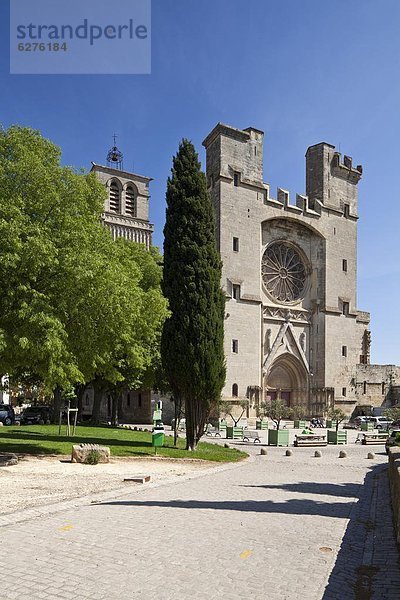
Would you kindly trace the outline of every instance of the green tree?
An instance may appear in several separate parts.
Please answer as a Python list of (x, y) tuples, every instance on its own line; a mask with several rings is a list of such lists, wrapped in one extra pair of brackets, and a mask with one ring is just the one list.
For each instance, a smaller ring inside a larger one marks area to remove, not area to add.
[(162, 358), (169, 385), (174, 397), (183, 399), (185, 407), (187, 449), (195, 450), (197, 444), (202, 435), (210, 413), (219, 401), (225, 378), (225, 367), (223, 347), (223, 329), (225, 301), (220, 285), (221, 277), (221, 261), (216, 247), (214, 210), (207, 191), (205, 175), (201, 171), (198, 157), (191, 142), (183, 140), (173, 161), (172, 175), (168, 180), (166, 199), (167, 203), (166, 222), (165, 226), (163, 291), (168, 300), (171, 313), (165, 324), (162, 339)]
[[(117, 424), (123, 393), (129, 389), (143, 387), (152, 388), (154, 381), (156, 368), (160, 361), (160, 340), (162, 327), (167, 314), (167, 304), (162, 294), (160, 285), (162, 273), (160, 263), (160, 257), (156, 248), (149, 252), (142, 246), (119, 238), (112, 246), (113, 266), (112, 274), (115, 285), (114, 289), (115, 293), (111, 303), (113, 314), (112, 319), (102, 318), (102, 325), (98, 324), (98, 332), (103, 330), (104, 339), (112, 342), (108, 350), (105, 343), (99, 347), (101, 351), (107, 350), (105, 354), (94, 353), (96, 360), (89, 366), (88, 377), (92, 378), (95, 395), (92, 418), (92, 422), (97, 425), (100, 421), (100, 412), (101, 400), (104, 392), (108, 392), (112, 399), (112, 422)], [(108, 294), (104, 308), (105, 312), (110, 309), (110, 297)]]
[(336, 431), (337, 433), (340, 423), (346, 418), (346, 414), (339, 408), (333, 408), (333, 407), (328, 410), (327, 415), (328, 419), (332, 420), (332, 421), (336, 422)]
[[(109, 232), (101, 223), (105, 191), (94, 175), (79, 173), (60, 165), (60, 150), (32, 129), (12, 127), (6, 131), (0, 130), (0, 274), (2, 285), (0, 300), (0, 373), (27, 373), (43, 382), (47, 390), (55, 390), (55, 417), (62, 399), (62, 390), (91, 381), (96, 381), (95, 391), (107, 381), (107, 386), (129, 379), (130, 383), (140, 385), (159, 351), (160, 331), (166, 313), (166, 303), (161, 293), (159, 257), (134, 244), (113, 241)], [(128, 369), (129, 377), (122, 373)]]
[[(221, 414), (225, 416), (230, 416), (233, 421), (235, 428), (239, 422), (242, 418), (246, 411), (249, 405), (248, 399), (244, 398), (233, 401), (225, 400), (220, 402), (220, 410)], [(240, 412), (235, 411), (235, 408), (240, 410)]]
[(271, 402), (263, 402), (261, 405), (265, 415), (269, 417), (275, 424), (278, 431), (282, 420), (291, 418), (292, 414), (292, 409), (285, 404), (282, 400), (277, 399), (275, 400), (271, 400)]
[(99, 221), (105, 191), (92, 175), (85, 176), (60, 165), (60, 152), (50, 141), (43, 139), (37, 131), (12, 126), (8, 131), (0, 131), (0, 244), (2, 293), (0, 297), (0, 368), (2, 372), (30, 372), (42, 380), (48, 388), (65, 387), (82, 378), (82, 372), (70, 345), (72, 333), (79, 335), (74, 316), (82, 300), (81, 289), (95, 276), (91, 271), (93, 261), (88, 260), (92, 255), (92, 248), (107, 242), (106, 234)]
[(400, 419), (400, 407), (396, 406), (398, 407), (393, 407), (385, 410), (383, 413), (384, 416), (389, 419), (393, 421), (399, 421)]
[(297, 405), (292, 408), (292, 412), (291, 417), (295, 420), (301, 420), (305, 419), (306, 413), (306, 408), (302, 405)]

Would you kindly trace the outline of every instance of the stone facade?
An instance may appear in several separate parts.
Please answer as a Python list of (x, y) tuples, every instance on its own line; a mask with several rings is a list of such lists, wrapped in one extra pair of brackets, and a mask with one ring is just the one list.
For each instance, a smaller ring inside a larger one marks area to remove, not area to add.
[(148, 250), (152, 243), (152, 235), (154, 227), (149, 221), (149, 183), (153, 179), (111, 167), (98, 165), (92, 162), (92, 172), (96, 172), (97, 179), (106, 186), (107, 196), (102, 217), (106, 226), (110, 228), (114, 239), (121, 237), (144, 244)]
[[(122, 400), (119, 410), (119, 418), (120, 422), (129, 423), (139, 423), (146, 424), (152, 422), (152, 394), (150, 390), (128, 390), (123, 393)], [(93, 409), (94, 395), (94, 391), (92, 386), (88, 386), (85, 391), (82, 402), (82, 415), (84, 419), (90, 417)], [(106, 422), (110, 422), (112, 417), (112, 400), (110, 394), (104, 393), (101, 405), (100, 414), (101, 419)]]
[(222, 286), (226, 295), (225, 346), (227, 377), (223, 395), (227, 399), (250, 398), (249, 417), (254, 416), (257, 405), (263, 399), (281, 397), (291, 406), (302, 405), (310, 416), (323, 414), (334, 404), (350, 415), (360, 400), (360, 381), (371, 380), (368, 397), (373, 404), (378, 401), (376, 393), (372, 393), (374, 376), (387, 382), (387, 376), (376, 374), (370, 363), (369, 313), (357, 309), (357, 232), (358, 210), (357, 185), (362, 175), (362, 166), (353, 166), (351, 157), (340, 155), (332, 145), (323, 142), (310, 147), (306, 153), (306, 195), (297, 194), (294, 203), (286, 190), (278, 188), (276, 198), (272, 197), (268, 184), (263, 181), (263, 132), (254, 128), (241, 130), (219, 123), (202, 143), (206, 149), (206, 172), (209, 189), (216, 212), (216, 239), (223, 263)]

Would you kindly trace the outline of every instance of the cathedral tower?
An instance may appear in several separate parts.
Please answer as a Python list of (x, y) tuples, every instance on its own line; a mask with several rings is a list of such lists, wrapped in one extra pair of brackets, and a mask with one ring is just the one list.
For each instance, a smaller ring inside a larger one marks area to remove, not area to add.
[(241, 130), (219, 123), (205, 139), (207, 180), (216, 211), (217, 223), (216, 237), (223, 264), (222, 286), (226, 294), (225, 347), (227, 362), (227, 380), (223, 393), (226, 398), (250, 398), (249, 417), (262, 399), (281, 398), (291, 406), (303, 405), (309, 414), (321, 414), (334, 403), (350, 413), (356, 402), (356, 364), (368, 361), (368, 314), (357, 310), (356, 295), (357, 185), (362, 173), (360, 165), (354, 168), (349, 157), (342, 158), (332, 145), (323, 143), (310, 147), (306, 155), (307, 196), (297, 195), (293, 204), (286, 190), (278, 188), (276, 198), (271, 197), (268, 184), (263, 181), (263, 132), (253, 128)]

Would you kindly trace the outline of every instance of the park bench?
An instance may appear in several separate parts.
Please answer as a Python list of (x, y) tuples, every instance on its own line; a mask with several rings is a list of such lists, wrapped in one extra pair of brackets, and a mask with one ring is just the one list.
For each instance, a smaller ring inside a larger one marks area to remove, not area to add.
[(244, 443), (245, 441), (250, 442), (250, 440), (253, 440), (253, 443), (260, 443), (261, 441), (261, 439), (259, 435), (259, 431), (254, 431), (247, 430), (244, 432), (243, 439)]
[(362, 436), (361, 442), (363, 445), (374, 444), (381, 444), (385, 443), (388, 437), (388, 433), (386, 432), (369, 432), (367, 433), (363, 433)]
[(302, 435), (295, 435), (294, 446), (298, 447), (315, 446), (327, 446), (326, 435), (308, 434), (304, 434)]
[(208, 424), (207, 427), (206, 432), (206, 436), (215, 437), (221, 437), (221, 433), (218, 428), (211, 426), (213, 425)]

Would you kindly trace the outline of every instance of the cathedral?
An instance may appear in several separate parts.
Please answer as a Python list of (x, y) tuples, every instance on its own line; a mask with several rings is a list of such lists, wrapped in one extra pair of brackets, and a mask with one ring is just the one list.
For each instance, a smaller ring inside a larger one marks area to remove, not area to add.
[[(372, 407), (389, 407), (400, 403), (400, 366), (370, 364), (370, 314), (357, 307), (357, 262), (358, 184), (362, 176), (362, 165), (353, 165), (352, 159), (337, 152), (333, 145), (323, 142), (309, 147), (306, 153), (306, 194), (291, 199), (288, 191), (279, 187), (273, 198), (268, 184), (263, 181), (263, 132), (255, 128), (242, 130), (219, 123), (203, 142), (206, 152), (206, 177), (216, 216), (216, 240), (223, 264), (221, 284), (226, 297), (225, 326), (225, 349), (227, 376), (222, 398), (234, 401), (249, 399), (247, 417), (253, 419), (261, 402), (279, 398), (292, 407), (301, 406), (307, 416), (324, 416), (330, 407), (339, 407), (348, 415), (371, 411)], [(114, 144), (104, 166), (92, 163), (92, 170), (107, 191), (102, 218), (114, 238), (123, 237), (151, 248), (153, 228), (149, 220), (150, 178), (123, 170), (122, 155)], [(155, 403), (160, 397), (149, 390), (130, 390), (124, 395), (120, 419), (129, 422), (150, 423)], [(89, 387), (85, 394), (83, 411), (88, 417), (92, 410), (93, 390)], [(105, 395), (102, 407), (102, 417), (107, 420), (111, 415), (111, 400)], [(173, 414), (173, 404), (164, 398), (164, 418), (167, 423)]]
[(354, 165), (350, 156), (342, 156), (331, 144), (323, 142), (309, 147), (306, 153), (306, 194), (291, 199), (288, 191), (278, 188), (275, 199), (263, 177), (263, 132), (253, 127), (242, 130), (219, 123), (205, 139), (207, 183), (215, 207), (217, 244), (223, 263), (222, 286), (226, 297), (225, 344), (227, 375), (222, 397), (231, 400), (249, 398), (248, 417), (254, 417), (259, 402), (279, 398), (292, 407), (301, 406), (307, 416), (322, 415), (333, 405), (351, 416), (356, 409), (393, 405), (399, 401), (400, 368), (392, 365), (370, 365), (370, 314), (357, 307), (357, 260), (358, 184), (362, 176), (362, 165)]

